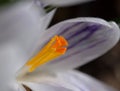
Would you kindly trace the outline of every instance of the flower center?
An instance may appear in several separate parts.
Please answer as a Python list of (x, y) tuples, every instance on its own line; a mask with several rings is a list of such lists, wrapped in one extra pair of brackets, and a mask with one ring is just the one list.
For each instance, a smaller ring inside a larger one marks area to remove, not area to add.
[(55, 36), (42, 48), (40, 52), (27, 62), (26, 65), (30, 67), (29, 70), (29, 72), (32, 72), (33, 71), (38, 67), (56, 58), (57, 58), (62, 55), (66, 53), (67, 48), (68, 44), (67, 40), (63, 37), (61, 36), (56, 36), (58, 35)]

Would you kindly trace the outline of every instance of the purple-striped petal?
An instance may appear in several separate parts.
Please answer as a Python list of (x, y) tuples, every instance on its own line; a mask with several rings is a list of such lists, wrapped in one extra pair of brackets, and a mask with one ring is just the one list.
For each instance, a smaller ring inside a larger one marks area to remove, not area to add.
[(51, 39), (54, 35), (60, 35), (66, 38), (69, 44), (68, 49), (66, 54), (52, 61), (41, 67), (46, 68), (50, 68), (54, 70), (55, 69), (70, 69), (74, 68), (78, 66), (80, 66), (102, 55), (112, 48), (118, 41), (120, 36), (120, 34), (118, 26), (114, 23), (113, 22), (109, 23), (101, 19), (95, 18), (78, 18), (76, 19), (70, 20), (62, 22), (52, 27), (46, 31), (46, 33), (40, 38), (42, 39), (40, 43), (41, 45), (41, 49), (45, 44), (45, 43)]

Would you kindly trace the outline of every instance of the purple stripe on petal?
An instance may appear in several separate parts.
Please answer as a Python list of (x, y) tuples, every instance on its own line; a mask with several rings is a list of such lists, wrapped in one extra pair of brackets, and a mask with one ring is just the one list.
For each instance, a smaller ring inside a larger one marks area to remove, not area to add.
[(61, 32), (57, 35), (62, 35), (68, 32), (69, 32), (70, 29), (74, 27), (78, 26), (83, 22), (75, 22), (77, 23), (73, 23), (73, 25), (69, 26), (68, 27), (64, 29), (60, 28), (60, 31), (63, 31)]
[(68, 40), (69, 40), (75, 37), (84, 32), (88, 31), (93, 27), (95, 26), (93, 25), (91, 26), (86, 26), (82, 29), (77, 30), (77, 32), (76, 32), (69, 36), (69, 35), (65, 38)]
[(97, 45), (102, 43), (106, 41), (105, 39), (103, 40), (101, 40), (87, 47), (80, 51), (81, 50), (76, 51), (76, 52), (69, 55), (63, 58), (62, 60), (68, 57), (75, 55), (79, 53), (81, 53), (94, 47), (97, 46)]
[[(74, 34), (75, 35), (70, 38), (72, 38), (80, 36), (80, 34), (87, 32), (88, 32), (88, 34), (79, 40), (74, 43), (71, 44), (68, 48), (68, 49), (72, 48), (78, 44), (92, 36), (100, 27), (100, 25), (93, 25), (85, 28), (81, 31)], [(69, 38), (68, 41), (70, 44)]]
[(100, 44), (106, 41), (105, 39), (100, 41), (99, 41), (96, 43), (92, 45), (85, 49), (90, 49), (98, 45), (99, 44)]

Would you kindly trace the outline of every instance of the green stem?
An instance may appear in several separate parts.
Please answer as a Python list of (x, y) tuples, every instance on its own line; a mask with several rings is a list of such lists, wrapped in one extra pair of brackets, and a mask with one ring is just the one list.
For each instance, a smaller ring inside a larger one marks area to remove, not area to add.
[(116, 18), (112, 20), (114, 21), (118, 24), (120, 24), (120, 18)]
[(44, 8), (46, 12), (47, 13), (48, 13), (54, 9), (56, 8), (56, 7), (48, 5), (49, 6), (44, 7)]
[(18, 1), (19, 0), (0, 0), (0, 6), (4, 6), (7, 5), (12, 4)]

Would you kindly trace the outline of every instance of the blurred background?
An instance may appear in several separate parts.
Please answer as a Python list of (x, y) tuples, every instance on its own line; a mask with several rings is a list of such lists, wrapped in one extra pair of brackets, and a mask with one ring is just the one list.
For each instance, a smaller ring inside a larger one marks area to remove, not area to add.
[[(58, 9), (55, 15), (51, 24), (52, 25), (64, 20), (73, 18), (82, 17), (99, 17), (109, 21), (115, 20), (119, 25), (120, 21), (120, 0), (96, 0), (88, 3), (84, 3), (79, 5), (77, 5), (70, 7), (66, 7), (58, 8)], [(77, 68), (77, 70), (81, 71), (90, 75), (112, 86), (120, 90), (120, 41), (116, 46), (107, 53), (106, 54), (91, 62), (81, 67)]]

